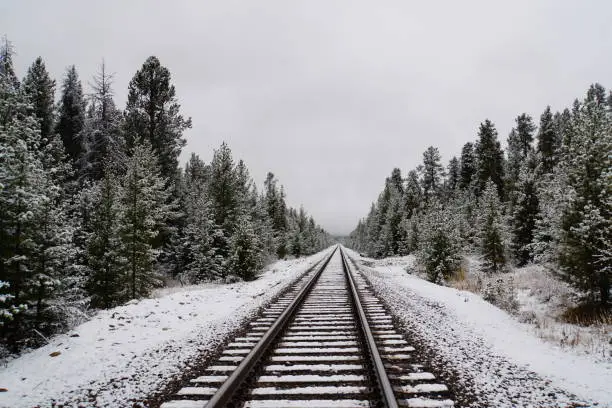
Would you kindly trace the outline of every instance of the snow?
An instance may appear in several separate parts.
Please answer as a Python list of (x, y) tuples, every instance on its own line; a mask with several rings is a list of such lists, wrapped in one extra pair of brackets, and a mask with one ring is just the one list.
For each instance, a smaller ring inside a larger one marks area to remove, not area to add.
[[(323, 256), (324, 252), (305, 258), (281, 261), (271, 264), (257, 281), (229, 284), (208, 284), (179, 291), (175, 288), (156, 293), (154, 298), (133, 301), (126, 305), (99, 312), (89, 321), (77, 327), (69, 333), (52, 338), (48, 345), (25, 354), (0, 369), (0, 387), (9, 390), (0, 394), (0, 408), (11, 408), (49, 406), (54, 402), (63, 403), (70, 407), (84, 403), (104, 407), (132, 406), (133, 402), (159, 392), (165, 384), (204, 353), (214, 350), (224, 337), (237, 328), (256, 311)], [(49, 355), (55, 352), (61, 353), (54, 358)]]
[(608, 361), (598, 361), (568, 349), (562, 349), (537, 337), (530, 327), (473, 293), (433, 284), (406, 272), (405, 268), (414, 265), (413, 257), (396, 258), (396, 263), (391, 260), (377, 261), (360, 257), (356, 252), (349, 252), (371, 283), (374, 290), (388, 305), (410, 334), (433, 352), (440, 370), (449, 369), (459, 373), (459, 380), (486, 406), (506, 407), (517, 406), (567, 406), (573, 403), (594, 404), (601, 406), (612, 406), (612, 364)]

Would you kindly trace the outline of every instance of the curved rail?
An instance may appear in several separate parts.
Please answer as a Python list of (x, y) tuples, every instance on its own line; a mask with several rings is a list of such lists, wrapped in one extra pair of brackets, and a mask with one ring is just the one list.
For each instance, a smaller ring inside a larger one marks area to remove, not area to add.
[(348, 279), (355, 305), (356, 310), (360, 321), (369, 355), (376, 377), (382, 401), (385, 407), (396, 408), (398, 407), (397, 401), (393, 389), (386, 372), (384, 365), (377, 347), (364, 310), (360, 300), (358, 291), (348, 265), (344, 251), (340, 249), (343, 266)]
[(218, 408), (227, 406), (231, 401), (235, 393), (243, 382), (247, 379), (250, 373), (269, 347), (283, 330), (287, 325), (301, 304), (303, 300), (313, 287), (317, 281), (319, 277), (330, 261), (338, 248), (337, 246), (322, 264), (317, 271), (285, 310), (242, 361), (227, 380), (222, 385), (211, 398), (206, 405), (207, 408)]

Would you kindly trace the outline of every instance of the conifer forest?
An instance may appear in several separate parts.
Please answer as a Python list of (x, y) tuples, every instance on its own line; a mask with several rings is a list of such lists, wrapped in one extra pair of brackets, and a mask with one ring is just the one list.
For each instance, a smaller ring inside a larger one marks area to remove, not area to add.
[(0, 408), (612, 408), (612, 12), (612, 1), (379, 1), (194, 0), (20, 1), (0, 1)]
[(138, 68), (129, 84), (127, 103), (123, 109), (114, 103), (113, 75), (104, 62), (86, 90), (75, 67), (70, 65), (62, 79), (51, 78), (41, 57), (36, 59), (22, 76), (13, 68), (13, 44), (5, 37), (0, 45), (0, 318), (0, 339), (7, 353), (44, 343), (49, 335), (67, 330), (96, 309), (109, 308), (150, 295), (151, 290), (173, 280), (184, 284), (254, 279), (263, 266), (274, 259), (312, 254), (330, 245), (331, 238), (304, 209), (287, 208), (283, 186), (271, 171), (259, 190), (244, 161), (235, 159), (228, 144), (221, 144), (208, 164), (193, 153), (183, 167), (178, 160), (185, 143), (182, 132), (193, 125), (190, 118), (183, 117), (170, 71), (153, 55)]
[(545, 107), (540, 117), (535, 119), (525, 113), (519, 114), (507, 138), (505, 152), (494, 123), (486, 119), (478, 126), (475, 140), (468, 141), (446, 165), (442, 163), (440, 149), (431, 145), (423, 152), (422, 163), (403, 176), (399, 168), (393, 169), (378, 198), (350, 236), (350, 245), (363, 253), (376, 258), (415, 254), (431, 282), (441, 282), (452, 278), (460, 268), (462, 255), (474, 253), (482, 258), (484, 268), (490, 275), (501, 274), (511, 266), (519, 267), (532, 263), (545, 265), (576, 289), (588, 303), (598, 303), (605, 311), (610, 305), (612, 262), (612, 93), (599, 84), (593, 84), (584, 95), (559, 112), (552, 112), (550, 106)]

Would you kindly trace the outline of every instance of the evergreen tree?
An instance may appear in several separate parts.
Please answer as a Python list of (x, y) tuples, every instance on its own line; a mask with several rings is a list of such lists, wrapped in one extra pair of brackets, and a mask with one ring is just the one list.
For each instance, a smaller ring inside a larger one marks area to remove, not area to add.
[(85, 141), (82, 140), (85, 123), (85, 113), (86, 105), (83, 94), (82, 86), (77, 73), (75, 66), (73, 65), (67, 69), (65, 78), (62, 87), (62, 94), (59, 106), (59, 116), (55, 131), (60, 135), (66, 151), (70, 158), (73, 165), (76, 167), (85, 152)]
[(126, 260), (120, 233), (121, 205), (120, 200), (123, 192), (115, 174), (108, 170), (106, 170), (104, 176), (90, 192), (92, 200), (96, 202), (91, 219), (91, 235), (88, 240), (86, 257), (89, 273), (87, 288), (91, 298), (92, 307), (109, 308), (115, 306), (127, 299), (129, 295), (126, 290)]
[(540, 117), (540, 124), (537, 139), (537, 153), (539, 154), (542, 166), (542, 171), (547, 174), (551, 173), (558, 160), (558, 151), (560, 147), (560, 141), (557, 134), (550, 106), (549, 105)]
[(468, 142), (463, 146), (460, 159), (460, 178), (459, 185), (461, 189), (467, 189), (471, 184), (476, 174), (477, 169), (476, 160), (473, 143)]
[(447, 176), (447, 188), (451, 194), (455, 192), (456, 189), (458, 189), (460, 181), (460, 171), (459, 160), (454, 155), (449, 162)]
[(125, 142), (121, 130), (121, 113), (115, 106), (112, 87), (113, 75), (108, 73), (104, 61), (92, 84), (93, 92), (90, 97), (90, 103), (81, 139), (85, 141), (87, 149), (79, 164), (81, 175), (92, 180), (100, 180), (104, 175), (104, 169), (108, 167), (112, 172), (121, 172), (125, 170)]
[(422, 228), (423, 233), (422, 240), (418, 254), (418, 259), (425, 268), (429, 281), (437, 283), (443, 279), (447, 279), (458, 269), (460, 262), (459, 249), (459, 239), (455, 225), (454, 218), (449, 210), (436, 203), (431, 211), (424, 217)]
[(522, 166), (520, 172), (518, 179), (517, 192), (517, 201), (511, 218), (512, 240), (512, 247), (517, 264), (521, 267), (532, 260), (532, 254), (530, 249), (533, 242), (537, 216), (539, 212), (539, 202), (535, 170), (537, 164), (533, 153)]
[(612, 120), (605, 106), (605, 92), (601, 86), (595, 85), (590, 88), (584, 103), (578, 107), (573, 116), (573, 129), (572, 142), (564, 159), (567, 163), (568, 184), (572, 196), (562, 214), (559, 253), (559, 263), (562, 269), (562, 276), (574, 286), (590, 295), (592, 299), (597, 299), (603, 306), (607, 306), (610, 298), (610, 266), (612, 262), (609, 245), (612, 240), (611, 186), (610, 179), (612, 140)]
[(231, 247), (232, 251), (230, 265), (233, 273), (246, 280), (251, 280), (255, 278), (256, 274), (263, 265), (261, 256), (260, 243), (258, 238), (255, 234), (249, 217), (244, 215), (239, 216), (237, 229), (231, 240)]
[(169, 191), (165, 184), (166, 180), (160, 176), (160, 170), (154, 153), (146, 141), (141, 145), (136, 145), (127, 163), (127, 170), (122, 185), (122, 194), (121, 201), (122, 209), (120, 231), (122, 244), (121, 256), (126, 259), (125, 269), (126, 283), (129, 298), (135, 298), (147, 296), (154, 287), (160, 283), (154, 267), (158, 252), (152, 245), (159, 232), (159, 227), (168, 217), (169, 209), (167, 204), (169, 195)]
[(477, 161), (477, 171), (476, 175), (478, 180), (478, 192), (483, 192), (489, 179), (495, 183), (499, 196), (503, 198), (503, 183), (504, 175), (503, 171), (504, 165), (504, 155), (497, 137), (497, 132), (492, 122), (487, 119), (480, 126), (478, 135), (479, 139), (475, 149), (475, 153)]
[(506, 262), (505, 249), (505, 233), (502, 210), (502, 205), (499, 199), (496, 186), (494, 182), (490, 180), (486, 182), (480, 201), (479, 232), (480, 248), (486, 270), (491, 273), (501, 272)]
[(423, 164), (421, 168), (422, 178), (421, 184), (423, 191), (423, 195), (426, 205), (430, 202), (433, 197), (439, 194), (442, 182), (442, 178), (444, 173), (442, 164), (440, 163), (441, 157), (438, 149), (430, 145), (423, 154)]
[(55, 81), (51, 79), (47, 71), (44, 63), (41, 57), (38, 57), (30, 67), (23, 81), (23, 89), (25, 93), (32, 105), (33, 111), (39, 122), (41, 135), (41, 145), (45, 146), (52, 132), (54, 124), (54, 103)]
[(237, 175), (231, 152), (231, 151), (224, 142), (219, 149), (215, 151), (211, 164), (211, 170), (209, 188), (209, 195), (212, 205), (212, 210), (214, 215), (215, 223), (221, 230), (223, 234), (216, 237), (214, 245), (220, 255), (227, 260), (230, 256), (230, 239), (234, 233), (240, 213), (240, 200)]
[(418, 173), (414, 170), (412, 170), (408, 173), (406, 186), (404, 196), (404, 212), (406, 217), (410, 218), (415, 215), (422, 203), (422, 197), (423, 195), (420, 183), (418, 177)]
[(158, 157), (163, 177), (169, 178), (172, 183), (178, 167), (178, 158), (185, 143), (182, 132), (191, 127), (191, 118), (185, 119), (180, 113), (180, 106), (176, 98), (175, 86), (171, 84), (171, 75), (169, 70), (163, 66), (156, 57), (151, 56), (145, 62), (140, 70), (136, 72), (129, 85), (127, 106), (125, 112), (125, 120), (126, 138), (130, 149), (143, 140), (147, 140)]

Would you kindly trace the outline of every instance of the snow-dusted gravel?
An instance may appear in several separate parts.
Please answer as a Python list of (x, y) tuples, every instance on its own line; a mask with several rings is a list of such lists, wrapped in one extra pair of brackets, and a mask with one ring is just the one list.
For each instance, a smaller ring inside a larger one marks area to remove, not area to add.
[(583, 355), (560, 349), (534, 336), (526, 325), (518, 322), (511, 316), (472, 293), (432, 284), (405, 272), (404, 267), (410, 264), (410, 258), (374, 261), (350, 251), (351, 255), (376, 292), (387, 305), (420, 351), (426, 351), (428, 363), (448, 381), (454, 381), (457, 389), (464, 393), (462, 397), (463, 405), (486, 407), (562, 407), (589, 406), (612, 407), (612, 366), (609, 362), (595, 361)]
[(143, 399), (158, 391), (184, 368), (188, 368), (202, 354), (213, 350), (231, 332), (312, 265), (324, 257), (322, 252), (310, 257), (273, 263), (256, 281), (223, 285), (204, 285), (150, 299), (145, 299), (98, 313), (89, 321), (77, 327), (69, 333), (52, 338), (50, 344), (26, 354), (0, 368), (0, 387), (8, 391), (0, 393), (0, 408), (51, 407), (54, 402), (70, 407), (131, 407), (134, 401)]

